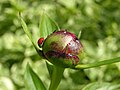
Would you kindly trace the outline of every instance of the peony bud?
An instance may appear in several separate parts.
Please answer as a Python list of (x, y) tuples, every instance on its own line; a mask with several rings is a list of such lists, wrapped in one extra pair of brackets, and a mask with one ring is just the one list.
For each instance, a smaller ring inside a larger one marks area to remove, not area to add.
[(63, 67), (73, 67), (79, 63), (80, 63), (82, 52), (83, 54), (83, 47), (81, 43), (74, 34), (64, 30), (60, 30), (62, 31), (58, 31), (53, 33), (46, 38), (42, 46), (43, 52), (45, 56), (49, 61), (55, 65)]

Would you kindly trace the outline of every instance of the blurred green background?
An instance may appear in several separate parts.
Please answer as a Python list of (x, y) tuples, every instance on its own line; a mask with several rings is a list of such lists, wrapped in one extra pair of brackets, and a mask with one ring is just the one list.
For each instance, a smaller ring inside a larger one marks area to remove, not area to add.
[[(24, 85), (24, 81), (23, 77), (26, 65), (29, 62), (33, 70), (37, 73), (44, 83), (47, 88), (51, 80), (50, 79), (44, 60), (41, 60), (22, 28), (18, 16), (18, 11), (22, 11), (22, 15), (28, 26), (34, 38), (36, 43), (39, 37), (38, 31), (39, 29), (40, 14), (44, 11), (53, 19), (55, 20), (62, 29), (67, 29), (72, 32), (78, 35), (79, 31), (82, 30), (81, 38), (80, 38), (85, 48), (86, 56), (81, 62), (84, 63), (92, 63), (97, 61), (116, 57), (120, 56), (120, 0), (0, 0), (0, 90), (26, 90)], [(67, 69), (64, 74), (61, 84), (60, 82), (59, 90), (80, 90), (85, 87), (92, 87), (86, 90), (97, 90), (93, 87), (100, 87), (100, 90), (120, 90), (120, 63), (99, 67), (83, 70), (76, 71), (76, 70)]]

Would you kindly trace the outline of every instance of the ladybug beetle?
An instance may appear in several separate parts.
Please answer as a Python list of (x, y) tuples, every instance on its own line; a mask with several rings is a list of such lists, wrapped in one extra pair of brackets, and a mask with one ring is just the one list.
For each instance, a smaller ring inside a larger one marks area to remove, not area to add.
[(42, 47), (44, 40), (43, 36), (42, 39), (41, 37), (38, 41), (38, 46), (41, 47)]

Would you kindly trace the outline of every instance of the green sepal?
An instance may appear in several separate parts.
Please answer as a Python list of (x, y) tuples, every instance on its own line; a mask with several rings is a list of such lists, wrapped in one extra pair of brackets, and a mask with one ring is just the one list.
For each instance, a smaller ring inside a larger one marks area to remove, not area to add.
[(40, 19), (39, 29), (40, 31), (40, 37), (44, 37), (45, 38), (56, 30), (59, 30), (59, 28), (56, 22), (50, 18), (47, 14), (43, 13)]

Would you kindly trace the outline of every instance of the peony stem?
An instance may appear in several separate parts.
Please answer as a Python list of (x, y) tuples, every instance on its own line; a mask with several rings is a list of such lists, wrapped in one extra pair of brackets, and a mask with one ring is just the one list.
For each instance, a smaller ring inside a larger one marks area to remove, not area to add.
[(61, 68), (61, 67), (54, 66), (53, 73), (52, 74), (51, 81), (50, 85), (49, 90), (56, 90), (57, 89), (60, 82), (62, 78), (63, 74), (65, 68)]

